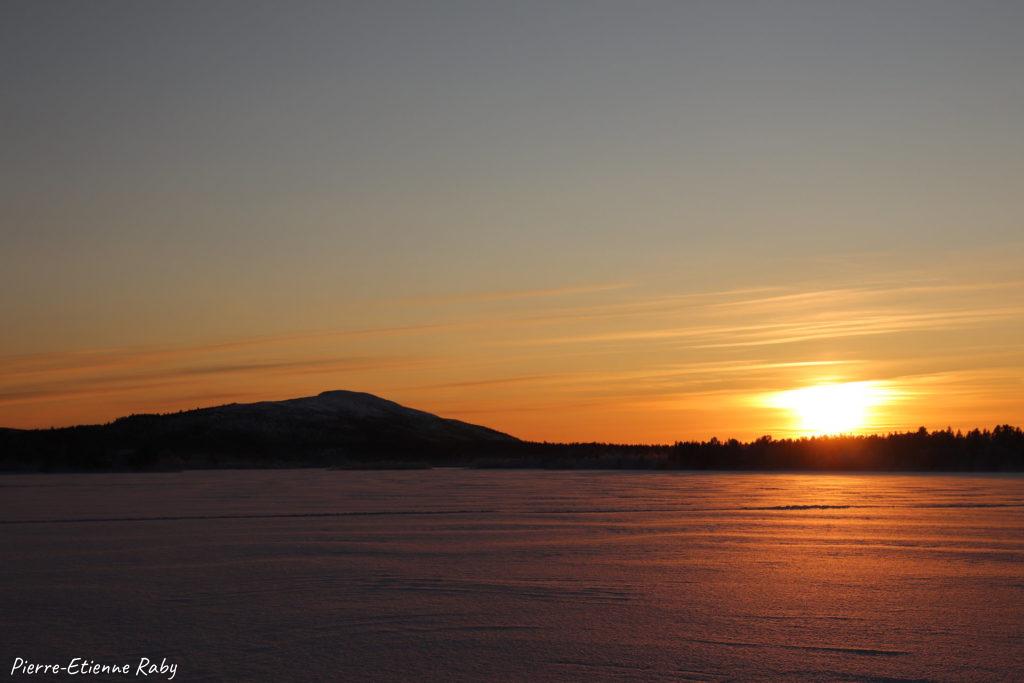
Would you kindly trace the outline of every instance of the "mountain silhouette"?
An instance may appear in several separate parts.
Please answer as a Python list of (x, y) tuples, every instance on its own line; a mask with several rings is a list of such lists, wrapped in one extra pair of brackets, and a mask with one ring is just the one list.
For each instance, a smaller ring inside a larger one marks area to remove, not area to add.
[(443, 443), (514, 441), (514, 437), (488, 428), (438, 416), (424, 411), (413, 409), (368, 393), (336, 390), (323, 392), (316, 396), (243, 404), (236, 403), (165, 415), (135, 415), (118, 419), (112, 425), (117, 428), (130, 429), (139, 426), (155, 425), (160, 429), (172, 432), (183, 430), (216, 438), (225, 437), (252, 436), (268, 439), (322, 436), (338, 444), (405, 442)]
[(410, 454), (436, 459), (439, 454), (459, 454), (493, 445), (519, 443), (516, 438), (498, 431), (414, 409), (367, 393), (336, 390), (309, 397), (244, 404), (235, 403), (168, 414), (136, 414), (119, 418), (108, 424), (40, 430), (0, 430), (0, 467), (7, 469), (90, 469), (198, 466), (327, 464), (346, 461), (373, 463), (399, 456), (406, 460)]

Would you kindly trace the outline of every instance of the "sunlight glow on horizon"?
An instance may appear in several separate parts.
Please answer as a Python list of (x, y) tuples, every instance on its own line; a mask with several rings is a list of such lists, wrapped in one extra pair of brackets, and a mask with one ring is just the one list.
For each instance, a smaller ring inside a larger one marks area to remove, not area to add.
[(806, 387), (773, 393), (765, 397), (765, 406), (789, 411), (795, 422), (794, 426), (801, 436), (816, 436), (855, 433), (862, 430), (870, 430), (874, 425), (874, 412), (876, 408), (892, 403), (894, 393), (880, 381), (861, 381), (859, 382), (824, 383)]

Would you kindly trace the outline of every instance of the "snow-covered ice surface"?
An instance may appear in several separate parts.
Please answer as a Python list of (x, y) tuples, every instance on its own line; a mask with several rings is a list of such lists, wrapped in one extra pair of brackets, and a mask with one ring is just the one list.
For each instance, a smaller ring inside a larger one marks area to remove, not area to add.
[(291, 470), (0, 476), (0, 656), (6, 673), (16, 655), (35, 662), (65, 662), (76, 655), (107, 663), (165, 657), (180, 664), (176, 680), (692, 680), (809, 679), (842, 680), (1024, 680), (1024, 477), (1014, 476), (747, 474), (441, 470), (362, 471)]

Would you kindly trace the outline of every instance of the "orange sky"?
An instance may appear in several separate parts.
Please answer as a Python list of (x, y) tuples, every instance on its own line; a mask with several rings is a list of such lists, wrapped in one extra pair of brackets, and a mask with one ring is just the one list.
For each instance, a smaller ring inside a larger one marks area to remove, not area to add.
[(392, 2), (252, 6), (240, 3), (108, 3), (22, 3), (5, 12), (0, 26), (5, 150), (0, 172), (0, 426), (33, 427), (102, 421), (122, 415), (355, 389), (531, 438), (663, 442), (686, 438), (782, 436), (850, 422), (818, 415), (790, 391), (822, 383), (869, 382), (874, 402), (856, 422), (860, 431), (1024, 424), (1024, 2), (774, 3), (676, 2), (647, 6), (594, 2), (430, 3)]
[(638, 282), (613, 282), (544, 289), (417, 296), (372, 302), (373, 324), (194, 342), (58, 350), (5, 356), (0, 387), (0, 424), (23, 427), (103, 421), (131, 412), (176, 410), (227, 402), (287, 398), (337, 388), (364, 390), (446, 416), (482, 423), (528, 439), (663, 442), (687, 438), (781, 436), (808, 433), (795, 413), (771, 402), (772, 393), (823, 383), (868, 381), (884, 388), (885, 398), (854, 431), (885, 431), (919, 426), (966, 428), (1018, 421), (1024, 410), (1024, 287), (1009, 269), (991, 269), (984, 278), (907, 272), (868, 276), (859, 267), (856, 281), (834, 272), (826, 280), (696, 291), (661, 291)]

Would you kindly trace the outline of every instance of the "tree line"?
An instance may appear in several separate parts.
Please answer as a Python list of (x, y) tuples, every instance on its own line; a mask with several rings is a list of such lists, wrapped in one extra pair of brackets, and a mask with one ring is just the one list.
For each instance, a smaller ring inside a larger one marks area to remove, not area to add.
[(156, 470), (229, 467), (319, 467), (364, 468), (454, 466), (496, 468), (707, 470), (907, 471), (1002, 472), (1024, 471), (1024, 430), (1007, 424), (990, 429), (928, 431), (924, 426), (915, 431), (882, 435), (849, 435), (776, 440), (768, 435), (746, 443), (736, 440), (681, 441), (668, 445), (641, 445), (598, 443), (558, 443), (511, 441), (507, 443), (436, 443), (413, 438), (340, 440), (331, 430), (205, 434), (190, 430), (167, 431), (157, 420), (138, 420), (107, 425), (30, 431), (0, 430), (0, 471), (75, 471)]

